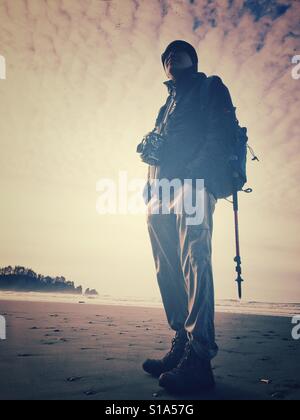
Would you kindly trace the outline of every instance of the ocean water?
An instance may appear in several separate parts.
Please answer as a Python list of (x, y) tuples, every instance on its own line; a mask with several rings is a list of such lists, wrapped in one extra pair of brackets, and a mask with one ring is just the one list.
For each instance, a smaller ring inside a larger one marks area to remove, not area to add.
[[(96, 297), (88, 297), (75, 295), (59, 294), (29, 293), (0, 292), (0, 300), (21, 301), (46, 302), (79, 303), (86, 304), (101, 305), (132, 306), (145, 307), (162, 308), (162, 302), (158, 299), (150, 299), (146, 300), (142, 298), (132, 297), (113, 297), (109, 295), (104, 295)], [(248, 301), (228, 300), (216, 300), (216, 312), (231, 313), (252, 314), (261, 315), (282, 316), (291, 317), (296, 315), (300, 315), (300, 303), (277, 303)]]

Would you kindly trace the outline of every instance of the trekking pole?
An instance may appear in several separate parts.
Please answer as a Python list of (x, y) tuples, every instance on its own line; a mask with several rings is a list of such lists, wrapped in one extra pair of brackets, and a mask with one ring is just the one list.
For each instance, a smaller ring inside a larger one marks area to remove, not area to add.
[(236, 184), (236, 178), (234, 178), (233, 206), (234, 210), (235, 233), (236, 253), (236, 258), (235, 256), (234, 260), (236, 263), (236, 271), (238, 275), (236, 281), (238, 284), (238, 291), (239, 299), (242, 299), (242, 284), (244, 280), (243, 280), (241, 276), (242, 272), (241, 263), (240, 249), (239, 236), (238, 212), (238, 192)]

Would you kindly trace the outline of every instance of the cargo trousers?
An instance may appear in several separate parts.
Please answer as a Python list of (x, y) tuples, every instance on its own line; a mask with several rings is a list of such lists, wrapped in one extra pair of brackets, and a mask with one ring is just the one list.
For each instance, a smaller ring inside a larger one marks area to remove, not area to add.
[(214, 318), (215, 312), (213, 275), (212, 264), (212, 250), (213, 216), (217, 199), (204, 187), (202, 197), (203, 219), (201, 224), (193, 225), (187, 223), (188, 217), (184, 210), (180, 213), (160, 214), (153, 212), (153, 204), (150, 200), (148, 204), (147, 222), (155, 264), (158, 283), (167, 319), (170, 327), (175, 331), (185, 329), (190, 342), (201, 359), (210, 360), (217, 355), (218, 348), (215, 342), (215, 335)]

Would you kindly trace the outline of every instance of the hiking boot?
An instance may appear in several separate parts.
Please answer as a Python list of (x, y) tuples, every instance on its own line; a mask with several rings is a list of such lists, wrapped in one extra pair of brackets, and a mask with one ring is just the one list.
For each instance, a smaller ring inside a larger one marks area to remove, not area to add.
[(188, 338), (185, 329), (178, 331), (172, 341), (172, 345), (171, 349), (163, 358), (158, 360), (156, 359), (148, 359), (143, 363), (143, 367), (144, 371), (152, 375), (153, 376), (158, 378), (162, 373), (167, 372), (176, 367), (182, 358), (184, 353), (186, 342), (187, 344)]
[(198, 356), (190, 343), (186, 344), (185, 352), (177, 367), (174, 368), (170, 371), (162, 374), (159, 378), (159, 385), (168, 391), (175, 394), (179, 394), (192, 393), (200, 391), (207, 391), (213, 389), (215, 385), (214, 378), (210, 361), (203, 360)]

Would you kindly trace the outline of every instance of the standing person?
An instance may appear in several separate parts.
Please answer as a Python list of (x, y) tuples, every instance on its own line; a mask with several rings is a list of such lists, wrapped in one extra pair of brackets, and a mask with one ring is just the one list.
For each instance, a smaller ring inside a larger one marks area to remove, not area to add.
[(203, 198), (204, 217), (201, 224), (193, 225), (187, 223), (187, 215), (184, 211), (180, 214), (148, 214), (148, 227), (157, 274), (157, 278), (169, 326), (176, 332), (170, 351), (161, 360), (147, 359), (142, 368), (148, 373), (159, 378), (159, 385), (172, 392), (181, 393), (214, 388), (214, 382), (211, 361), (217, 354), (218, 348), (215, 342), (214, 313), (214, 293), (212, 263), (212, 246), (213, 216), (217, 199), (216, 191), (220, 177), (220, 159), (222, 159), (222, 141), (227, 128), (227, 115), (233, 106), (228, 90), (218, 76), (207, 77), (204, 73), (198, 72), (198, 56), (193, 46), (184, 41), (174, 41), (167, 48), (162, 57), (163, 66), (169, 80), (165, 82), (169, 94), (166, 104), (161, 108), (156, 121), (157, 128), (164, 119), (164, 128), (160, 134), (166, 139), (161, 159), (158, 163), (149, 165), (149, 174), (147, 186), (148, 205), (151, 201), (151, 187), (153, 180), (169, 180), (204, 179)]

